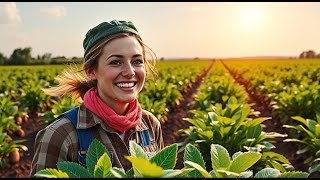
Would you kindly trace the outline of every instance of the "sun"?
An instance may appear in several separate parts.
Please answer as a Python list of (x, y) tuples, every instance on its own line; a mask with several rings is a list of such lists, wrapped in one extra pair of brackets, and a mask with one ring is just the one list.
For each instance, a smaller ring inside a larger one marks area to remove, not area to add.
[(239, 7), (239, 17), (238, 15), (239, 20), (239, 24), (245, 28), (251, 29), (259, 27), (263, 22), (264, 17), (263, 14), (264, 13), (262, 4), (257, 3), (247, 3)]

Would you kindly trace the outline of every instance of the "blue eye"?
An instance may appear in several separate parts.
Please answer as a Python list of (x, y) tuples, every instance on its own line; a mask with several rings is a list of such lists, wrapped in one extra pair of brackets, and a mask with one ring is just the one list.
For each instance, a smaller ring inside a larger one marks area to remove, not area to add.
[(143, 61), (141, 59), (137, 59), (133, 61), (133, 64), (143, 64)]
[(114, 60), (110, 62), (110, 64), (115, 65), (120, 65), (121, 63), (122, 62), (118, 60)]

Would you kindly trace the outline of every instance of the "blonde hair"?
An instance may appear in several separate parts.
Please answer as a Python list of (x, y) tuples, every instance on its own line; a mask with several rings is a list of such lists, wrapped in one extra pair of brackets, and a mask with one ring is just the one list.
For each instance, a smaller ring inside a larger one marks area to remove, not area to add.
[[(120, 33), (113, 35), (109, 36), (104, 40), (100, 43), (93, 46), (85, 57), (83, 65), (82, 70), (75, 66), (70, 65), (63, 71), (61, 75), (59, 75), (55, 78), (58, 82), (58, 85), (47, 88), (42, 89), (47, 95), (54, 96), (58, 96), (71, 95), (73, 99), (79, 99), (79, 98), (83, 99), (85, 93), (91, 88), (96, 86), (97, 82), (90, 79), (85, 72), (88, 70), (92, 70), (97, 68), (98, 64), (98, 60), (102, 53), (104, 47), (107, 43), (111, 41), (122, 37), (133, 36), (137, 39), (142, 47), (143, 51), (143, 56), (146, 67), (147, 77), (153, 77), (157, 76), (157, 72), (155, 68), (157, 63), (155, 53), (146, 45), (143, 42), (139, 37), (133, 34), (129, 33)], [(151, 57), (150, 60), (147, 60), (146, 56), (147, 52)], [(149, 49), (148, 53), (146, 50)]]

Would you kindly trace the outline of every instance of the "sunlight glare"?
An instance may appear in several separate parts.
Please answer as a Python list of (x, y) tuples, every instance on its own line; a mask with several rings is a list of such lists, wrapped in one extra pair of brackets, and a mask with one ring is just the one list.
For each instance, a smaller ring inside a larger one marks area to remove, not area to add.
[(257, 3), (248, 3), (245, 5), (243, 5), (239, 11), (240, 15), (239, 16), (239, 21), (240, 25), (244, 27), (249, 29), (256, 28), (262, 23), (263, 19), (263, 10), (261, 5)]

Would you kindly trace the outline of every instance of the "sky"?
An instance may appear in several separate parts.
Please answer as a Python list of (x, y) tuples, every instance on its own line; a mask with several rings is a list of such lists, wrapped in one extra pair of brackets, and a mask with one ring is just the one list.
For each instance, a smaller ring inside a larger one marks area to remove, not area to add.
[(120, 20), (133, 21), (145, 43), (151, 48), (158, 58), (221, 58), (255, 56), (298, 56), (302, 51), (312, 50), (320, 54), (320, 2), (196, 2), (0, 2), (0, 52), (8, 58), (16, 48), (31, 47), (33, 57), (47, 53), (51, 53), (53, 57), (59, 56), (72, 57), (83, 57), (83, 40), (87, 31), (102, 22), (114, 20)]

